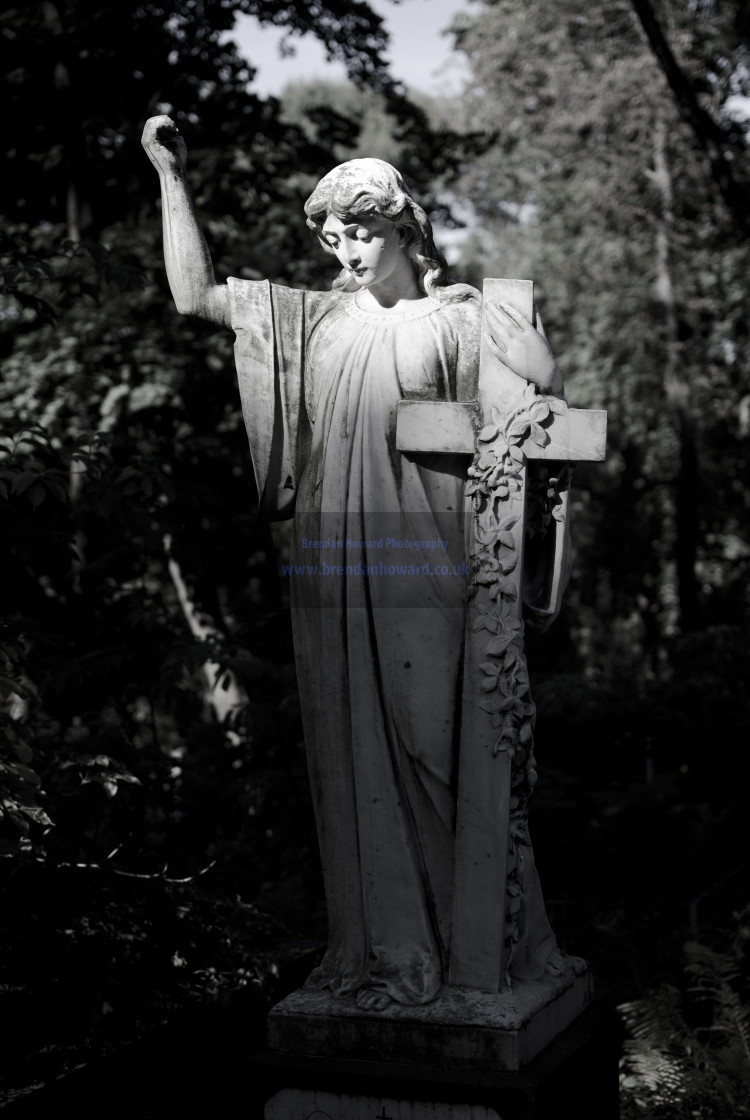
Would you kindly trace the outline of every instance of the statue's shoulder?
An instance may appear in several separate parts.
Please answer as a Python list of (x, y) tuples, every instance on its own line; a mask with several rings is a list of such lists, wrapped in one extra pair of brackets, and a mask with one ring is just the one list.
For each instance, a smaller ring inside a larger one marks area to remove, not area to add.
[(266, 280), (253, 280), (236, 277), (228, 277), (227, 282), (229, 297), (230, 320), (232, 328), (235, 332), (256, 327), (260, 323), (265, 321), (270, 312), (272, 285)]
[(271, 314), (300, 315), (304, 312), (305, 318), (309, 321), (317, 320), (340, 303), (343, 293), (335, 291), (313, 291), (294, 288), (264, 280), (254, 280), (229, 276), (227, 283), (229, 289), (232, 326), (236, 329), (252, 323), (258, 323)]
[(304, 294), (306, 313), (309, 320), (315, 320), (328, 313), (341, 305), (346, 293), (339, 290), (323, 291), (308, 290)]
[(438, 290), (439, 297), (446, 303), (462, 303), (477, 304), (481, 305), (481, 301), (482, 297), (480, 291), (471, 285), (459, 282), (451, 281), (443, 287)]
[(459, 283), (451, 283), (433, 293), (440, 303), (442, 313), (457, 331), (464, 332), (478, 327), (481, 321), (481, 313), (482, 301), (481, 293), (471, 285)]

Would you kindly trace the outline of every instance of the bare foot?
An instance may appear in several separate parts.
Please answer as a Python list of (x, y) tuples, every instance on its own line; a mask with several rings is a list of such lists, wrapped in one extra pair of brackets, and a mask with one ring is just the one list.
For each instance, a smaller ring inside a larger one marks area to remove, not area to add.
[(550, 954), (545, 965), (545, 972), (554, 976), (560, 976), (566, 971), (568, 958), (559, 948), (555, 947)]
[(362, 988), (356, 994), (355, 1000), (357, 1005), (360, 1009), (379, 1011), (383, 1010), (394, 1001), (383, 991), (366, 988)]

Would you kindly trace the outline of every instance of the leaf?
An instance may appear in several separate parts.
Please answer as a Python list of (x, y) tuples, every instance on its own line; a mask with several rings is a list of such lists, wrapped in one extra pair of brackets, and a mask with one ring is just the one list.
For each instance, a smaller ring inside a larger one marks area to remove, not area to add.
[(14, 752), (21, 763), (27, 764), (31, 763), (33, 756), (33, 751), (26, 743), (18, 742), (14, 744)]
[(27, 496), (33, 509), (38, 508), (46, 498), (47, 492), (41, 481), (37, 481), (29, 487)]
[(487, 676), (480, 683), (480, 692), (487, 693), (494, 691), (497, 686), (497, 677), (491, 677)]
[(529, 421), (525, 418), (514, 420), (507, 432), (509, 443), (511, 439), (517, 441), (524, 437), (529, 426)]
[(497, 541), (505, 547), (515, 552), (516, 549), (516, 544), (514, 536), (510, 531), (503, 530), (498, 533)]
[(69, 495), (68, 485), (59, 477), (47, 474), (44, 479), (44, 484), (47, 490), (60, 502), (67, 502)]
[(12, 486), (12, 492), (15, 494), (21, 494), (39, 481), (39, 473), (35, 471), (25, 471), (17, 475)]
[(550, 442), (550, 438), (548, 433), (536, 423), (532, 423), (530, 426), (529, 437), (531, 441), (541, 447), (545, 447)]
[(492, 656), (499, 656), (505, 653), (513, 638), (513, 634), (504, 633), (492, 639), (488, 644), (485, 651)]
[(482, 710), (491, 715), (502, 713), (506, 711), (512, 702), (508, 697), (497, 696), (499, 697), (480, 702), (478, 706)]
[(482, 662), (479, 666), (481, 671), (490, 676), (497, 677), (498, 673), (498, 669), (497, 665), (491, 662)]
[(481, 570), (474, 575), (474, 582), (482, 586), (489, 586), (495, 582), (495, 574), (484, 570)]
[(549, 407), (552, 413), (556, 415), (564, 415), (568, 410), (568, 406), (566, 402), (556, 397), (550, 397), (548, 400)]
[(509, 447), (509, 453), (512, 459), (520, 465), (525, 465), (526, 457), (520, 447), (514, 445)]
[(16, 682), (6, 677), (0, 677), (0, 699), (6, 700), (10, 698), (15, 694), (17, 689)]
[(41, 780), (38, 774), (29, 767), (20, 762), (8, 764), (8, 770), (32, 785), (37, 786), (41, 786)]
[(134, 479), (139, 477), (140, 472), (133, 467), (129, 466), (122, 469), (115, 478), (115, 483), (120, 484), (126, 481)]
[(493, 440), (498, 436), (499, 432), (498, 426), (495, 424), (488, 424), (481, 429), (477, 436), (477, 440), (483, 442), (489, 442)]
[(478, 707), (490, 714), (497, 714), (507, 712), (511, 707), (514, 700), (510, 697), (501, 697), (495, 699), (481, 702)]
[(547, 419), (550, 413), (550, 406), (545, 402), (538, 400), (532, 407), (530, 411), (530, 416), (531, 420), (537, 423), (540, 423)]

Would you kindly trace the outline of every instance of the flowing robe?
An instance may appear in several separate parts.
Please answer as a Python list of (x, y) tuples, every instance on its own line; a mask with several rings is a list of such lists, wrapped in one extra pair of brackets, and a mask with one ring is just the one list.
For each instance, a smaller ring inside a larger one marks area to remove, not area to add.
[(295, 650), (307, 754), (328, 906), (329, 945), (322, 963), (307, 983), (342, 994), (364, 988), (381, 990), (401, 1004), (426, 1003), (435, 997), (447, 972), (452, 887), (457, 758), (466, 595), (464, 482), (468, 460), (455, 456), (409, 456), (396, 451), (396, 410), (401, 398), (473, 401), (477, 383), (481, 300), (475, 289), (455, 286), (445, 299), (424, 298), (399, 315), (360, 310), (353, 294), (304, 292), (234, 279), (229, 282), (238, 376), (263, 514), (273, 518), (294, 516), (291, 587)]

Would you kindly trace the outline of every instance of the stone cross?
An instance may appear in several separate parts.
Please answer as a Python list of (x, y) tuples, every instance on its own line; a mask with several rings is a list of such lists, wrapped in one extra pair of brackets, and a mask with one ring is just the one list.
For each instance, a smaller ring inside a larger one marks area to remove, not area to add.
[[(477, 402), (400, 401), (397, 422), (397, 448), (404, 453), (466, 453), (475, 455), (466, 491), (472, 514), (469, 547), (471, 601), (467, 619), (458, 775), (453, 907), (449, 983), (497, 993), (504, 986), (512, 942), (518, 939), (517, 920), (523, 883), (519, 845), (526, 837), (526, 802), (536, 780), (533, 746), (534, 707), (530, 697), (523, 645), (523, 554), (529, 512), (526, 460), (545, 460), (563, 470), (565, 463), (605, 458), (606, 412), (571, 409), (561, 400), (543, 395), (497, 360), (488, 337), (486, 306), (507, 302), (534, 323), (533, 285), (531, 281), (487, 279), (485, 283)], [(562, 542), (567, 494), (552, 478), (542, 497), (542, 518)], [(558, 586), (545, 588), (550, 602), (555, 603)], [(553, 584), (560, 582), (562, 564), (554, 565)]]

